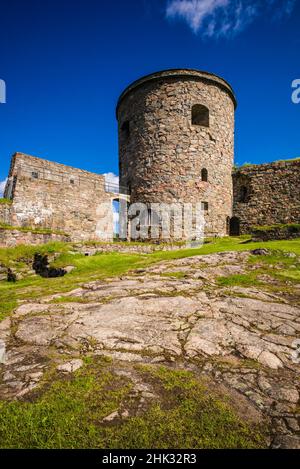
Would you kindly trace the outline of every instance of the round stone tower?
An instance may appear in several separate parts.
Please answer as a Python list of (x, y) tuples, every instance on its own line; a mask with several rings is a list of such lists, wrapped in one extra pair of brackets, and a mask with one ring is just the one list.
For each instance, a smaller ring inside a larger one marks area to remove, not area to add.
[(177, 69), (154, 73), (138, 80), (125, 89), (119, 99), (117, 106), (117, 116), (119, 127), (119, 155), (120, 185), (127, 187), (131, 194), (131, 202), (154, 203), (202, 203), (205, 219), (205, 235), (210, 236), (223, 236), (227, 234), (233, 205), (232, 173), (234, 154), (234, 115), (236, 100), (231, 86), (223, 79), (215, 75), (197, 70)]

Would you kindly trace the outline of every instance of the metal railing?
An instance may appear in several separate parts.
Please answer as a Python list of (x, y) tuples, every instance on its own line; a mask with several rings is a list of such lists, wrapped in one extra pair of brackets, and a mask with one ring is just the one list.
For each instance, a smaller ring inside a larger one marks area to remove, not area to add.
[(118, 184), (107, 182), (105, 184), (105, 191), (108, 192), (116, 194), (119, 194), (130, 195), (130, 190), (129, 188), (125, 186), (121, 186)]
[[(70, 170), (56, 170), (56, 168), (51, 168), (41, 167), (31, 164), (26, 167), (22, 166), (17, 167), (16, 174), (18, 177), (23, 176), (31, 178), (35, 177), (37, 179), (60, 183), (61, 184), (67, 184), (72, 183), (78, 186), (89, 186), (93, 185), (96, 189), (101, 183), (100, 175), (90, 173), (84, 174), (84, 171), (81, 172), (75, 168), (70, 168)], [(36, 176), (32, 175), (36, 174)]]
[[(55, 182), (62, 184), (68, 184), (72, 183), (76, 186), (94, 186), (95, 189), (100, 187), (102, 182), (100, 178), (102, 175), (93, 174), (87, 173), (85, 176), (84, 172), (80, 174), (76, 168), (70, 168), (70, 171), (64, 170), (60, 171), (55, 168), (40, 167), (33, 164), (31, 164), (26, 167), (22, 166), (18, 167), (15, 173), (15, 177), (24, 176), (30, 178), (34, 177), (38, 180), (43, 180)], [(129, 187), (120, 185), (109, 181), (104, 181), (104, 187), (105, 191), (110, 193), (117, 194), (130, 195), (131, 192)], [(12, 184), (7, 183), (6, 191), (11, 197), (12, 188)], [(36, 176), (32, 175), (36, 174)]]

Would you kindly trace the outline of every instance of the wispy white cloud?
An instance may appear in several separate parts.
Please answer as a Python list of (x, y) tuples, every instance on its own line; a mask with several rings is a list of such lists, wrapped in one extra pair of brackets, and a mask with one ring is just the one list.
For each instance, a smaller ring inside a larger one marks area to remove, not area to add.
[(108, 183), (118, 185), (119, 183), (119, 176), (118, 176), (111, 172), (104, 174), (106, 183)]
[(198, 32), (198, 30), (202, 27), (205, 20), (208, 16), (214, 16), (217, 11), (222, 8), (223, 9), (228, 6), (231, 0), (173, 0), (168, 3), (166, 14), (170, 18), (179, 17), (185, 20), (193, 30), (194, 32)]
[(4, 179), (6, 180), (0, 181), (0, 197), (3, 197), (3, 195), (5, 188), (7, 180), (8, 179)]
[(166, 15), (168, 19), (176, 19), (184, 20), (196, 34), (200, 32), (203, 36), (212, 37), (218, 37), (225, 36), (230, 37), (234, 36), (242, 31), (259, 16), (265, 16), (269, 18), (278, 19), (286, 15), (291, 15), (297, 0), (169, 0), (166, 9)]

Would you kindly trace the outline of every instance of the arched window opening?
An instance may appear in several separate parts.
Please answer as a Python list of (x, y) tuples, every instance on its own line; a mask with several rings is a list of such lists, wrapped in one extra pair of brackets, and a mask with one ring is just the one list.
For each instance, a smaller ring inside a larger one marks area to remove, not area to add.
[(128, 121), (124, 121), (121, 127), (122, 134), (123, 134), (125, 138), (129, 138), (130, 136), (130, 122)]
[(209, 110), (206, 106), (198, 104), (197, 104), (192, 107), (192, 125), (196, 125), (200, 126), (209, 127)]
[(246, 186), (242, 186), (240, 189), (240, 193), (239, 202), (244, 203), (246, 203), (248, 200), (248, 188)]
[(206, 168), (203, 168), (201, 171), (201, 179), (203, 182), (207, 182), (208, 180), (208, 172)]

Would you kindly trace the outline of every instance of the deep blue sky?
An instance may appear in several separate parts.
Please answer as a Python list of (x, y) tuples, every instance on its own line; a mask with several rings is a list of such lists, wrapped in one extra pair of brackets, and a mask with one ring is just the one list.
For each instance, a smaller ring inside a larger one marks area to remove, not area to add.
[[(0, 104), (0, 181), (6, 177), (11, 154), (20, 151), (96, 172), (118, 172), (117, 141), (117, 127), (115, 117), (115, 107), (118, 96), (129, 83), (141, 76), (160, 69), (184, 67), (206, 70), (221, 75), (233, 85), (238, 101), (236, 120), (236, 161), (257, 163), (300, 156), (300, 106), (291, 102), (291, 81), (300, 77), (300, 1), (296, 1), (292, 14), (280, 14), (280, 8), (274, 15), (271, 10), (260, 10), (248, 26), (231, 37), (203, 36), (203, 28), (196, 35), (184, 20), (166, 18), (167, 0), (1, 0), (0, 57), (0, 78), (5, 80), (7, 85), (7, 104)], [(265, 0), (256, 2), (258, 8), (267, 2), (276, 4), (279, 0)]]

